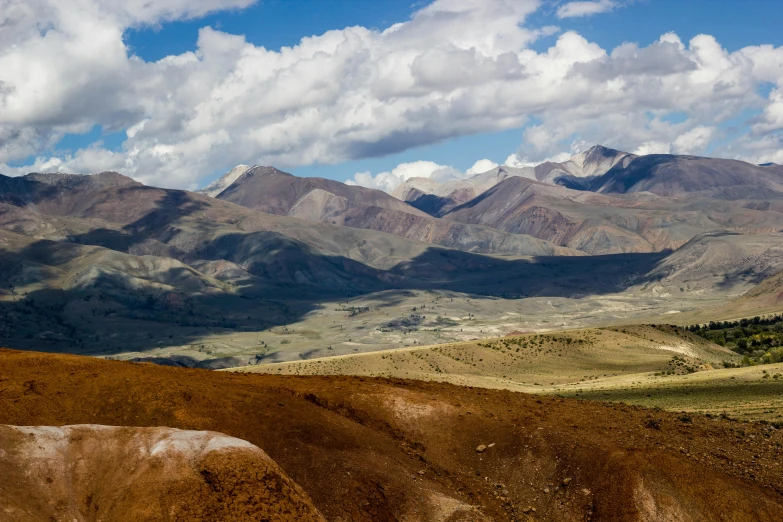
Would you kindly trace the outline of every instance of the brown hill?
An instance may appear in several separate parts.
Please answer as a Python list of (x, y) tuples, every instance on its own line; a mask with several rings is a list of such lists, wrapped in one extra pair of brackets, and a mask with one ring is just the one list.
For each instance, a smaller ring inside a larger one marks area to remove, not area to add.
[(154, 521), (251, 521), (325, 521), (307, 496), (262, 450), (244, 441), (217, 433), (202, 431), (184, 431), (167, 428), (138, 428), (92, 425), (34, 427), (0, 426), (0, 477), (0, 502), (3, 520), (18, 522), (49, 520)]
[(780, 520), (783, 516), (781, 432), (760, 424), (743, 424), (697, 416), (684, 420), (673, 414), (626, 406), (410, 381), (339, 377), (288, 377), (217, 373), (24, 352), (4, 351), (0, 353), (1, 423), (17, 425), (52, 425), (91, 423), (120, 426), (168, 426), (182, 429), (218, 431), (247, 441), (263, 449), (302, 489), (328, 520), (374, 521), (595, 520), (631, 521), (642, 520)]
[[(382, 191), (358, 186), (350, 186), (337, 181), (314, 177), (298, 177), (271, 167), (257, 166), (249, 169), (215, 197), (219, 199), (232, 202), (255, 210), (278, 215), (295, 215), (301, 213), (312, 220), (327, 220), (337, 216), (348, 207), (372, 206), (407, 212), (416, 215), (424, 215), (424, 213)], [(317, 200), (318, 192), (307, 202), (301, 200), (315, 190), (332, 197)]]
[[(764, 279), (759, 283), (740, 296), (716, 307), (712, 307), (689, 313), (676, 315), (677, 323), (686, 325), (714, 321), (735, 320), (767, 314), (777, 314), (783, 312), (783, 270)], [(755, 281), (759, 279), (760, 275), (756, 275)], [(666, 319), (672, 320), (671, 316)]]
[(727, 294), (737, 296), (783, 270), (783, 233), (765, 235), (763, 234), (749, 235), (721, 232), (697, 236), (682, 247), (665, 258), (650, 272), (648, 286), (670, 292), (677, 290), (702, 293), (712, 288), (720, 288)]

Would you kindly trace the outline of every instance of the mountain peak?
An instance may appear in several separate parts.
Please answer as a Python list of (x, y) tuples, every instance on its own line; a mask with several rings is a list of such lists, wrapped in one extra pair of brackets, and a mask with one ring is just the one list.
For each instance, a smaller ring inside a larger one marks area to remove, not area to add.
[(216, 197), (222, 192), (241, 178), (246, 178), (255, 175), (278, 175), (293, 176), (272, 166), (261, 166), (257, 165), (251, 166), (240, 164), (235, 167), (225, 174), (205, 187), (195, 192), (212, 197)]
[(249, 168), (239, 177), (245, 176), (249, 177), (253, 175), (276, 175), (293, 176), (292, 174), (282, 171), (272, 166), (261, 166), (256, 165)]
[(235, 167), (225, 174), (202, 189), (195, 192), (212, 197), (215, 197), (229, 186), (241, 176), (253, 167), (241, 164)]

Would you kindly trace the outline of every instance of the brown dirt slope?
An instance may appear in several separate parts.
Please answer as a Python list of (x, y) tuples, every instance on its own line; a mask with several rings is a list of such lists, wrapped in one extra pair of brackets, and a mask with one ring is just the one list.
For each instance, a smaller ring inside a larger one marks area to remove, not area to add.
[(241, 521), (249, 519), (275, 521), (325, 521), (307, 497), (263, 451), (247, 442), (211, 432), (184, 431), (167, 428), (138, 428), (86, 425), (60, 427), (0, 427), (0, 475), (3, 479), (0, 488), (0, 519), (17, 521), (64, 520), (138, 521)]
[(410, 381), (341, 377), (300, 377), (218, 373), (36, 353), (0, 350), (0, 423), (18, 425), (101, 424), (127, 426), (158, 426), (217, 431), (248, 441), (262, 448), (309, 496), (329, 521), (597, 520), (783, 520), (783, 433), (767, 426), (700, 417), (684, 420), (673, 414), (633, 407)]

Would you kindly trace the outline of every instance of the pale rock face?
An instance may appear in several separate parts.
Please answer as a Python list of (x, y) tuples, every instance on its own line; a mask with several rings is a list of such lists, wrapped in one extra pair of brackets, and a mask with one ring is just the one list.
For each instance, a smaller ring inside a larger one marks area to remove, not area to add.
[(330, 222), (333, 220), (338, 220), (342, 222), (344, 214), (349, 207), (347, 198), (339, 196), (327, 191), (320, 189), (314, 189), (298, 200), (287, 215), (303, 219), (318, 222)]
[(215, 197), (236, 181), (240, 177), (253, 167), (245, 165), (238, 165), (221, 177), (202, 189), (196, 192), (212, 197)]
[[(263, 450), (246, 441), (215, 432), (182, 430), (163, 427), (142, 428), (95, 425), (58, 426), (0, 426), (0, 475), (3, 479), (0, 489), (0, 519), (24, 521), (45, 520), (190, 520), (198, 519), (235, 520), (289, 519), (275, 514), (288, 513), (297, 520), (320, 521), (324, 519), (302, 491)], [(231, 491), (231, 498), (226, 498), (220, 491)]]

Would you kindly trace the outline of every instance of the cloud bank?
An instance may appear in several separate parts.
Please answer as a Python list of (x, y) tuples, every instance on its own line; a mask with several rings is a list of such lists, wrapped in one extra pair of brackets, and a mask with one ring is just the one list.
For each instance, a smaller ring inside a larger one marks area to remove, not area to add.
[[(757, 161), (783, 162), (783, 47), (748, 47), (729, 53), (710, 35), (700, 35), (685, 43), (672, 33), (643, 48), (630, 42), (608, 51), (572, 31), (560, 32), (549, 49), (536, 53), (529, 45), (557, 29), (528, 26), (528, 16), (540, 7), (538, 0), (437, 0), (414, 13), (410, 20), (381, 31), (355, 26), (303, 39), (296, 46), (275, 51), (251, 44), (243, 37), (204, 26), (194, 50), (150, 63), (133, 54), (122, 39), (127, 29), (202, 16), (218, 9), (244, 9), (252, 0), (172, 0), (115, 2), (108, 0), (0, 0), (0, 172), (13, 175), (36, 170), (79, 172), (118, 170), (146, 183), (170, 187), (196, 188), (206, 176), (238, 164), (272, 164), (285, 168), (379, 156), (442, 141), (456, 136), (525, 127), (522, 144), (513, 157), (534, 160), (554, 156), (578, 142), (601, 143), (629, 151), (666, 149), (696, 154), (707, 152)], [(116, 151), (99, 142), (74, 152), (45, 155), (68, 133), (86, 133), (97, 125), (110, 132), (124, 132), (125, 140)], [(726, 141), (724, 128), (750, 111), (756, 116), (743, 134)], [(614, 3), (602, 1), (565, 3), (563, 15), (572, 16)], [(403, 175), (394, 171), (355, 179), (380, 186)], [(35, 156), (33, 163), (13, 168), (9, 165)]]

